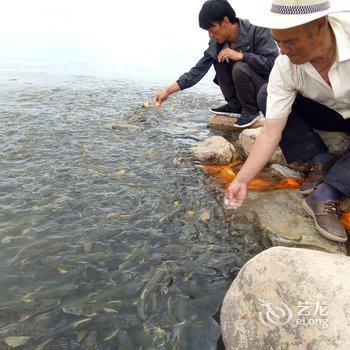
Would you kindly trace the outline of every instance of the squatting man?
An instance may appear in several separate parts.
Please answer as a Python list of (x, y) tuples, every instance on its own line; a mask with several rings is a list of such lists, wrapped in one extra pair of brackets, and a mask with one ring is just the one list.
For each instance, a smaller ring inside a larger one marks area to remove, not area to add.
[(205, 76), (213, 64), (216, 74), (214, 82), (219, 85), (227, 103), (222, 107), (210, 109), (214, 113), (238, 117), (235, 126), (239, 128), (244, 128), (253, 124), (260, 116), (257, 100), (258, 91), (267, 81), (275, 60), (279, 53), (276, 44), (273, 40), (269, 29), (256, 27), (245, 20), (237, 18), (234, 10), (226, 0), (208, 0), (203, 5), (199, 14), (199, 26), (208, 31), (210, 39), (209, 46), (200, 60), (190, 71), (181, 75), (179, 79), (157, 93), (154, 99), (156, 106), (160, 106), (171, 94), (191, 87), (197, 83)]
[(337, 159), (332, 155), (315, 129), (350, 133), (350, 12), (333, 13), (330, 1), (324, 0), (273, 0), (271, 10), (250, 21), (257, 25), (270, 28), (274, 39), (280, 47), (281, 54), (276, 60), (267, 85), (262, 87), (258, 95), (258, 103), (266, 118), (262, 131), (257, 139), (247, 160), (227, 190), (226, 197), (228, 205), (240, 206), (246, 198), (248, 184), (262, 169), (270, 159), (276, 147), (280, 146), (287, 162), (291, 163), (306, 160), (312, 162), (312, 168), (300, 190), (305, 196), (303, 206), (307, 213), (313, 217), (316, 227), (320, 234), (333, 241), (342, 242), (347, 241), (347, 234), (340, 220), (338, 207), (340, 199), (345, 196), (350, 197), (350, 151)]

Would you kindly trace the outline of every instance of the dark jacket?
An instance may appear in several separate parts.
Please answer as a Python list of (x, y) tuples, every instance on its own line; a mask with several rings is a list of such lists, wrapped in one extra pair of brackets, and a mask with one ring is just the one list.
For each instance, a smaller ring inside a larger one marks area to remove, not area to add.
[[(240, 26), (237, 43), (235, 50), (244, 53), (243, 61), (248, 63), (254, 71), (265, 78), (269, 76), (275, 60), (279, 54), (277, 46), (273, 39), (269, 29), (258, 27), (250, 24), (248, 20), (239, 20)], [(223, 48), (228, 47), (227, 43), (219, 45), (215, 40), (211, 39), (209, 42), (209, 47), (204, 53), (204, 55), (190, 71), (183, 74), (177, 81), (178, 84), (181, 90), (191, 87), (200, 81), (208, 71), (213, 63), (217, 58), (218, 54)]]

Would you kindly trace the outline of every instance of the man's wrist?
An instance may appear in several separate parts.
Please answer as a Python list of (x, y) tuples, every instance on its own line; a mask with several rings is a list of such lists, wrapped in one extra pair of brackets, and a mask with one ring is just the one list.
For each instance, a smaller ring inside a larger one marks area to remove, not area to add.
[(243, 179), (241, 174), (239, 172), (236, 177), (233, 181), (238, 184), (242, 186), (248, 187), (249, 183), (249, 180), (248, 182)]

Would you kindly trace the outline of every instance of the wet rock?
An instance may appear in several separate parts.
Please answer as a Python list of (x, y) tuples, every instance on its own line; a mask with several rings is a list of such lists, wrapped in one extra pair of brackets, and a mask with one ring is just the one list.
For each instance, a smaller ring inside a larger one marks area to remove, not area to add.
[(304, 210), (301, 205), (302, 197), (297, 190), (281, 190), (265, 192), (250, 191), (246, 202), (241, 210), (246, 210), (254, 213), (262, 229), (262, 234), (267, 235), (273, 246), (281, 246), (307, 248), (338, 254), (346, 254), (346, 249), (344, 244), (338, 243), (327, 239), (320, 235), (316, 229), (313, 220)]
[(62, 311), (67, 314), (79, 316), (82, 316), (86, 311), (86, 310), (85, 306), (79, 305), (66, 305), (62, 307)]
[(261, 253), (246, 263), (231, 286), (224, 299), (221, 311), (221, 328), (226, 349), (297, 349), (348, 349), (350, 341), (350, 257), (303, 249), (279, 247), (273, 247)]
[[(234, 126), (235, 123), (237, 119), (238, 118), (221, 115), (214, 114), (210, 119), (209, 124), (208, 122), (208, 127), (217, 130), (225, 130), (225, 131), (242, 130), (235, 127)], [(260, 127), (264, 124), (260, 120), (256, 122), (250, 127), (255, 128)]]
[(238, 118), (219, 115), (213, 115), (210, 119), (208, 125), (208, 127), (216, 130), (223, 130), (232, 131), (237, 129), (232, 125), (234, 125), (237, 119)]
[(15, 336), (13, 337), (6, 337), (5, 336), (4, 341), (9, 348), (16, 348), (21, 347), (26, 344), (29, 340), (30, 338), (26, 336)]
[(285, 166), (278, 164), (271, 164), (270, 169), (274, 174), (279, 175), (283, 177), (288, 177), (296, 179), (304, 179), (304, 174), (303, 174), (300, 172), (292, 169), (286, 166)]
[(204, 163), (228, 164), (235, 159), (235, 151), (234, 146), (230, 143), (224, 138), (220, 136), (214, 136), (210, 137), (200, 144), (192, 147), (192, 151), (196, 158), (200, 161)]
[(85, 253), (91, 253), (93, 248), (93, 243), (84, 243), (83, 245), (83, 249)]
[(200, 221), (204, 223), (208, 221), (209, 220), (211, 215), (211, 211), (205, 208), (204, 207), (201, 211), (199, 218)]

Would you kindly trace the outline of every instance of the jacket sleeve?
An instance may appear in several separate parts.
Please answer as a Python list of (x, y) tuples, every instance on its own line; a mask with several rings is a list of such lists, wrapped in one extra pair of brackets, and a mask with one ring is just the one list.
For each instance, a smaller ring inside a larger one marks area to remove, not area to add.
[(274, 64), (275, 59), (278, 57), (279, 53), (277, 46), (273, 39), (269, 29), (259, 27), (255, 27), (253, 33), (253, 52), (244, 53), (243, 61), (247, 62), (258, 74), (268, 76), (270, 73)]
[(214, 61), (214, 58), (206, 51), (203, 56), (191, 70), (181, 75), (177, 82), (180, 87), (181, 90), (183, 90), (191, 87), (196, 84), (203, 78), (210, 68)]

